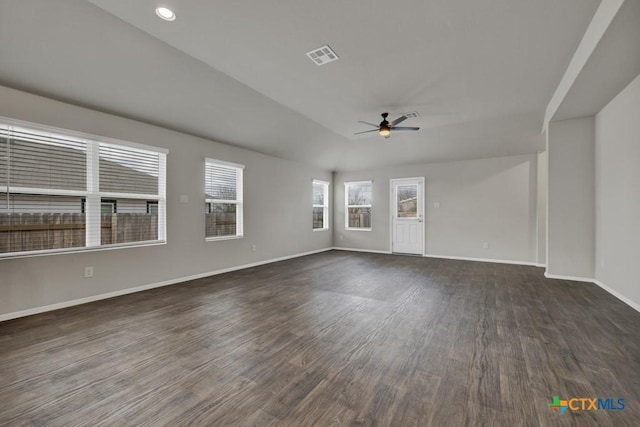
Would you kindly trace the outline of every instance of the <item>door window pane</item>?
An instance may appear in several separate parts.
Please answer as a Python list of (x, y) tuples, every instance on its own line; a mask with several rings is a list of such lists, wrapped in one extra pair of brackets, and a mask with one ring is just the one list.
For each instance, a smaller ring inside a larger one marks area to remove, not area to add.
[(417, 185), (399, 185), (396, 187), (397, 217), (400, 218), (417, 218)]

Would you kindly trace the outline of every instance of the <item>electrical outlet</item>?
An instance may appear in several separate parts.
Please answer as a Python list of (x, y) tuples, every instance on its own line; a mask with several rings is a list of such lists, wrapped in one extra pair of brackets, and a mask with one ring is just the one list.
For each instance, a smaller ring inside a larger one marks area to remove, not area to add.
[(94, 276), (94, 268), (92, 267), (85, 267), (84, 273), (84, 277), (86, 278), (90, 278)]
[(440, 207), (440, 203), (436, 201), (436, 202), (433, 203), (434, 208), (438, 208)]
[(254, 244), (252, 244), (251, 247), (251, 252), (256, 252), (257, 250), (257, 246)]
[(339, 240), (343, 240), (343, 236), (341, 233), (339, 236)]
[(489, 243), (488, 242), (484, 242), (483, 244), (483, 248), (486, 249), (490, 248), (489, 247)]

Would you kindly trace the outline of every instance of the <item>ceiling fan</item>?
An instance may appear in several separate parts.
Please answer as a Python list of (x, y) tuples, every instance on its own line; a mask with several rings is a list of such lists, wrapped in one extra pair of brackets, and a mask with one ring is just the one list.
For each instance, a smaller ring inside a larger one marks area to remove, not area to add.
[(359, 123), (367, 124), (367, 125), (375, 127), (377, 129), (368, 130), (354, 133), (354, 135), (372, 132), (377, 132), (385, 138), (389, 138), (391, 131), (417, 131), (421, 128), (417, 127), (401, 127), (396, 125), (402, 122), (408, 118), (408, 116), (404, 114), (391, 122), (387, 122), (388, 113), (386, 112), (381, 114), (382, 118), (383, 118), (382, 122), (378, 125), (368, 122), (363, 121), (359, 121)]

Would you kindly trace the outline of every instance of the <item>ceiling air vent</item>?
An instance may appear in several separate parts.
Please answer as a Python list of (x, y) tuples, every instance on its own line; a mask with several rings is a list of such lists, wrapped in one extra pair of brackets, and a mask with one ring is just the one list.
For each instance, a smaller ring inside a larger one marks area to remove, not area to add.
[(403, 114), (405, 117), (410, 118), (415, 118), (419, 117), (419, 114), (416, 112), (410, 112), (412, 113), (407, 113)]
[(315, 63), (319, 66), (329, 63), (339, 59), (338, 55), (327, 45), (321, 47), (306, 53), (307, 56)]

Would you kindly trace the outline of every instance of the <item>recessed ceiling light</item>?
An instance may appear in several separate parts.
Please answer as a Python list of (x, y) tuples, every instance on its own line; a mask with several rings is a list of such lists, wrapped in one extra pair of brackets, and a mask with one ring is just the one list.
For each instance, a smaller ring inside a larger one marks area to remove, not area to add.
[(163, 7), (157, 7), (155, 11), (158, 17), (159, 17), (164, 20), (169, 21), (173, 21), (177, 18), (176, 17), (175, 13), (171, 10), (167, 8)]

